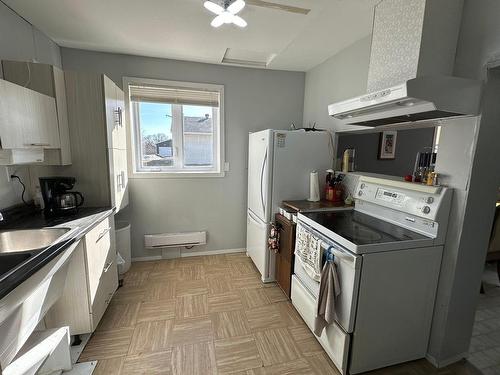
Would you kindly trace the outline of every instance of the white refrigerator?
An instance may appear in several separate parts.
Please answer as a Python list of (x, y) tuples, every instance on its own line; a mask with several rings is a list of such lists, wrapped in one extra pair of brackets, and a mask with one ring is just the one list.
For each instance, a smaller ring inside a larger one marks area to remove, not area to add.
[(283, 200), (294, 200), (305, 199), (309, 198), (310, 173), (314, 170), (319, 172), (320, 193), (323, 193), (325, 182), (326, 170), (332, 168), (333, 162), (333, 144), (332, 135), (328, 132), (306, 132), (302, 130), (293, 131), (271, 130), (265, 130), (249, 134), (248, 187), (247, 233), (246, 249), (248, 254), (261, 274), (263, 282), (270, 282), (275, 280), (275, 255), (268, 250), (267, 245), (270, 223), (274, 220), (274, 216)]

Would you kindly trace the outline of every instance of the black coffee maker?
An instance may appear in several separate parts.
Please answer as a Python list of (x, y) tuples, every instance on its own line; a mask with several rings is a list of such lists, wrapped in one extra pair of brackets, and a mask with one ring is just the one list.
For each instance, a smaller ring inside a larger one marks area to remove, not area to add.
[(76, 213), (78, 207), (82, 205), (84, 201), (83, 195), (79, 192), (75, 191), (70, 191), (74, 186), (76, 182), (75, 177), (39, 177), (41, 191), (45, 206), (44, 213), (49, 216), (59, 216), (70, 215)]

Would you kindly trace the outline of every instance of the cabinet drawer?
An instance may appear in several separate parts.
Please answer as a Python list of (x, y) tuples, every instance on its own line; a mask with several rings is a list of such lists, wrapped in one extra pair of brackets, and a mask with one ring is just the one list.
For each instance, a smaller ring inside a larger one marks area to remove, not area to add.
[(86, 258), (88, 274), (89, 296), (90, 303), (92, 306), (99, 286), (101, 275), (109, 262), (111, 257), (114, 255), (112, 250), (114, 247), (112, 243), (112, 237), (113, 225), (110, 219), (108, 218), (100, 223), (85, 236)]
[(113, 262), (108, 264), (104, 270), (99, 281), (99, 285), (93, 302), (91, 311), (92, 319), (92, 325), (94, 331), (97, 326), (108, 306), (111, 300), (113, 295), (118, 287), (118, 273), (115, 259), (113, 259)]
[[(336, 323), (332, 323), (324, 329), (319, 339), (315, 336), (340, 372), (343, 374), (347, 374), (348, 357), (350, 342), (350, 335), (344, 332)], [(316, 307), (316, 302), (312, 295), (307, 291), (296, 277), (292, 275), (292, 280), (291, 295), (292, 303), (310, 329), (313, 330), (314, 326)]]

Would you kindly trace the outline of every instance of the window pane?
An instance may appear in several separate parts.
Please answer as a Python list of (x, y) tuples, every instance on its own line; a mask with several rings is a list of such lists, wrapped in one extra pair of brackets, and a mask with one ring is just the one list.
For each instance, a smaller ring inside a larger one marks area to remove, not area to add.
[(159, 103), (139, 102), (139, 117), (142, 151), (141, 167), (160, 167), (165, 166), (170, 167), (174, 165), (173, 153), (172, 122), (172, 106), (169, 104)]
[(213, 124), (213, 107), (199, 106), (183, 105), (182, 109), (183, 115), (183, 121), (184, 165), (190, 167), (198, 166), (209, 167), (213, 166), (214, 129)]

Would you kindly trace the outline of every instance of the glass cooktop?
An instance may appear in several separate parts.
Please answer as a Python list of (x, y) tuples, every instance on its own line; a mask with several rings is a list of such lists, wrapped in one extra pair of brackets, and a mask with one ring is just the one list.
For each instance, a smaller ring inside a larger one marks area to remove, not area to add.
[(301, 213), (305, 216), (356, 245), (365, 245), (394, 242), (428, 239), (428, 237), (406, 229), (388, 222), (378, 219), (366, 214), (353, 210), (346, 211), (320, 212)]

